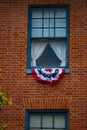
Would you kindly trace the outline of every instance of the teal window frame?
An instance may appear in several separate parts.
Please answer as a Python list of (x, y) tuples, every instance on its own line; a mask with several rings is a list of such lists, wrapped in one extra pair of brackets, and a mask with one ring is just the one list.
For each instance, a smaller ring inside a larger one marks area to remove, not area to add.
[[(68, 110), (27, 110), (26, 113), (26, 130), (31, 130), (32, 128), (32, 130), (37, 128), (37, 129), (41, 130), (46, 129), (46, 130), (48, 129), (57, 130), (55, 129), (59, 130), (57, 129), (61, 130), (59, 129), (63, 130), (61, 129), (65, 130), (69, 130), (68, 125), (69, 124), (68, 117)], [(62, 116), (66, 119), (64, 120), (65, 122), (65, 127), (63, 128), (55, 128), (54, 124), (54, 120), (56, 116), (59, 117), (57, 116)], [(31, 127), (30, 124), (31, 118), (29, 118), (33, 115), (33, 116), (37, 115), (35, 116), (40, 116), (40, 127), (39, 128), (35, 127)], [(45, 115), (46, 116), (51, 116), (52, 118), (52, 124), (51, 128), (47, 127), (43, 128), (45, 127), (42, 127), (43, 116)]]
[[(70, 73), (69, 62), (69, 5), (49, 5), (47, 6), (29, 6), (28, 11), (28, 53), (27, 62), (28, 60), (27, 65), (27, 71), (25, 71), (29, 74), (31, 74), (31, 68), (32, 70), (31, 61), (31, 44), (32, 44), (31, 40), (34, 39), (40, 39), (41, 38), (42, 39), (46, 38), (44, 39), (48, 38), (46, 39), (66, 39), (66, 46), (67, 50), (66, 55), (66, 66), (63, 67), (64, 69), (65, 67), (65, 73)], [(53, 38), (54, 37), (47, 38), (49, 37), (42, 37), (44, 36), (40, 37), (36, 38), (38, 37), (33, 37), (33, 39), (31, 35), (32, 21), (32, 10), (36, 9), (40, 9), (41, 8), (42, 10), (42, 7), (44, 11), (46, 9), (50, 9), (50, 8), (54, 10), (57, 9), (62, 9), (66, 10), (66, 20), (67, 18), (66, 23), (66, 36), (64, 37), (55, 37)], [(38, 68), (42, 68), (40, 65)], [(62, 67), (61, 65), (61, 67), (59, 66), (61, 69)], [(44, 67), (46, 67), (45, 65)]]

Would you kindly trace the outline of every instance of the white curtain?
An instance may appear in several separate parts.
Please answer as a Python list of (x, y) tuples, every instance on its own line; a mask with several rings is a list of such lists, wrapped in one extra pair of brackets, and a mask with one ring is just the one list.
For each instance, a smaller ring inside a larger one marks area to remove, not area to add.
[(60, 67), (61, 66), (65, 66), (66, 58), (66, 47), (65, 42), (61, 41), (62, 42), (58, 41), (60, 42), (51, 42), (49, 43), (53, 50), (57, 56), (61, 61)]
[(32, 63), (32, 66), (36, 66), (36, 61), (41, 55), (45, 49), (45, 48), (47, 44), (46, 42), (41, 42), (43, 43), (39, 42), (32, 42), (31, 55), (32, 61), (31, 65)]

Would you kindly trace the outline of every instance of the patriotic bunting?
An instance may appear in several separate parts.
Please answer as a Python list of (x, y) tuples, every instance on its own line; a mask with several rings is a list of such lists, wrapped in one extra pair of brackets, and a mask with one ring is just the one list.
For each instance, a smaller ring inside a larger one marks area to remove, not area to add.
[(58, 82), (59, 81), (60, 81), (64, 74), (65, 70), (64, 68), (44, 68), (40, 69), (36, 68), (34, 69), (33, 67), (32, 72), (32, 73), (35, 79), (42, 83), (44, 83), (48, 85), (52, 85)]

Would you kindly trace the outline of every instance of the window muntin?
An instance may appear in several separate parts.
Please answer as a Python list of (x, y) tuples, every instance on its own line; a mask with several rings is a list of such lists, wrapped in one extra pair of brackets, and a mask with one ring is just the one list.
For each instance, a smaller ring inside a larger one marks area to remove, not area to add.
[(27, 130), (68, 130), (68, 124), (67, 111), (65, 112), (57, 112), (53, 111), (51, 113), (50, 110), (46, 112), (41, 111), (43, 112), (40, 111), (36, 112), (29, 112), (28, 110), (27, 115)]

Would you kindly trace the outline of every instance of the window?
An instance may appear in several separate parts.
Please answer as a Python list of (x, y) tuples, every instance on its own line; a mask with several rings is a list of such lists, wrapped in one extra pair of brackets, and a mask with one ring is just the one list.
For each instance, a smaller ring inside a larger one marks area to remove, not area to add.
[(30, 72), (31, 68), (34, 67), (42, 68), (43, 67), (60, 67), (69, 68), (69, 61), (68, 57), (69, 53), (68, 54), (69, 49), (68, 44), (69, 38), (68, 31), (69, 31), (68, 27), (69, 15), (68, 6), (60, 7), (62, 6), (57, 6), (51, 7), (53, 6), (44, 7), (40, 7), (36, 6), (38, 7), (30, 7), (29, 10), (29, 33), (28, 33), (29, 38), (28, 45), (28, 71), (26, 72)]
[(31, 111), (27, 111), (26, 118), (27, 119), (26, 122), (26, 130), (68, 130), (68, 124), (67, 111), (53, 111), (55, 112), (48, 110), (50, 111), (37, 111), (35, 112)]

